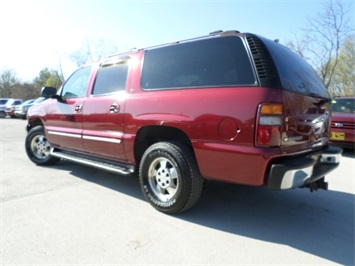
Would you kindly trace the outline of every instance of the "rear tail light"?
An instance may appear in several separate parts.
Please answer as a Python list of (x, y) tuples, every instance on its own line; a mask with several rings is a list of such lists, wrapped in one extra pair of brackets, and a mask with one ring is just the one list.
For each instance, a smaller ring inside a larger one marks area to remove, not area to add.
[(256, 128), (255, 141), (256, 146), (268, 146), (266, 147), (275, 146), (280, 146), (281, 142), (281, 132), (283, 109), (283, 105), (279, 103), (268, 103), (259, 105), (258, 111)]

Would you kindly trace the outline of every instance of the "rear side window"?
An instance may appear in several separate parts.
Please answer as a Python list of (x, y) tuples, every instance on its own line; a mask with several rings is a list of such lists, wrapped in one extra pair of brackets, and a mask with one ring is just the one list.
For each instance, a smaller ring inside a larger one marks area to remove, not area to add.
[(329, 98), (328, 93), (322, 81), (314, 69), (304, 60), (296, 54), (285, 47), (279, 44), (267, 39), (259, 37), (261, 38), (267, 47), (273, 59), (280, 77), (282, 87), (287, 90), (299, 93), (313, 96), (317, 96), (325, 98)]
[(93, 91), (92, 95), (98, 95), (114, 93), (120, 91), (125, 90), (128, 70), (128, 66), (127, 62), (123, 63), (101, 67), (98, 71), (95, 82)]
[(148, 50), (145, 53), (141, 83), (142, 88), (147, 90), (162, 89), (171, 89), (191, 87), (235, 86), (241, 86), (256, 85), (256, 79), (249, 58), (242, 40), (238, 37), (226, 37), (209, 39), (200, 41), (190, 42)]

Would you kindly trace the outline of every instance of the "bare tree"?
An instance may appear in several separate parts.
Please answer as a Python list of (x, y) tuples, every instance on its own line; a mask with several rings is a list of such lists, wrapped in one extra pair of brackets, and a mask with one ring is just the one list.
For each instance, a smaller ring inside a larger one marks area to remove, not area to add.
[(301, 41), (297, 40), (296, 43), (291, 42), (287, 43), (287, 46), (304, 58), (308, 60), (317, 71), (331, 95), (333, 94), (332, 81), (335, 72), (339, 61), (339, 52), (346, 39), (353, 30), (349, 25), (350, 9), (344, 5), (344, 3), (339, 0), (329, 0), (323, 3), (323, 8), (319, 14), (314, 18), (308, 18), (308, 27), (304, 30), (305, 36)]
[(62, 61), (62, 57), (60, 56), (58, 52), (56, 52), (56, 53), (58, 60), (58, 64), (56, 72), (62, 84), (64, 83), (65, 79), (63, 71)]
[(83, 46), (79, 49), (73, 52), (69, 57), (78, 67), (84, 64), (97, 60), (101, 59), (104, 55), (112, 54), (117, 52), (117, 47), (102, 39), (100, 39), (96, 42), (93, 42), (88, 39), (86, 39), (83, 44)]
[(19, 83), (19, 80), (15, 71), (11, 69), (5, 69), (0, 75), (0, 97), (4, 97), (9, 98), (13, 97), (13, 89), (15, 85)]
[(12, 92), (12, 98), (20, 98), (24, 100), (32, 99), (40, 97), (40, 95), (39, 91), (35, 89), (32, 83), (21, 83), (14, 85)]
[(299, 40), (297, 36), (295, 36), (295, 40), (294, 42), (290, 41), (286, 43), (286, 46), (290, 48), (293, 51), (299, 55), (300, 57), (305, 58), (306, 58), (305, 51), (306, 51), (307, 43), (305, 39), (303, 39)]

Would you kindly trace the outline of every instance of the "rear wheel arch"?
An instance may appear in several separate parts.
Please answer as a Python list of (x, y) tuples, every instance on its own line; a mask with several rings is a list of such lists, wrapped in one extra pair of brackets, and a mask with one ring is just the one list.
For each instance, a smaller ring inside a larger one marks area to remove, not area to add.
[(136, 135), (134, 146), (134, 154), (137, 165), (139, 165), (140, 162), (144, 153), (149, 147), (155, 143), (163, 141), (171, 141), (178, 142), (182, 143), (191, 149), (194, 154), (191, 140), (185, 132), (180, 129), (174, 127), (166, 126), (161, 126), (153, 125), (151, 126), (146, 126), (139, 129)]

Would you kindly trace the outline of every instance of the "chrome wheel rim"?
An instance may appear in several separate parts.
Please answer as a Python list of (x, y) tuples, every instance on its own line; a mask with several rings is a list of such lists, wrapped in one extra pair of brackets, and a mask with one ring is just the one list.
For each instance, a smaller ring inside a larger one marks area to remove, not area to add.
[(50, 154), (50, 148), (51, 148), (49, 143), (44, 135), (38, 135), (34, 137), (31, 142), (31, 150), (34, 156), (39, 159), (46, 159)]
[(166, 202), (172, 199), (176, 194), (179, 188), (179, 177), (176, 168), (171, 161), (163, 157), (159, 157), (154, 160), (151, 164), (149, 168), (148, 177), (148, 182), (150, 187), (157, 198), (162, 202)]

